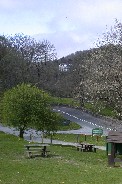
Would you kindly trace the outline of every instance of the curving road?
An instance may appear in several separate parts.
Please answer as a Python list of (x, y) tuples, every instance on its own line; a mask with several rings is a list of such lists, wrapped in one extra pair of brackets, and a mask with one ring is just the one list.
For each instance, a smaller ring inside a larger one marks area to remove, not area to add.
[(108, 127), (107, 122), (107, 121), (97, 117), (95, 117), (92, 115), (88, 113), (82, 111), (78, 109), (68, 107), (56, 106), (52, 109), (56, 112), (58, 112), (62, 114), (65, 118), (77, 123), (80, 125), (81, 125), (82, 128), (78, 130), (69, 131), (69, 133), (73, 133), (80, 134), (78, 133), (83, 134), (81, 133), (86, 134), (92, 134), (92, 129), (95, 128), (99, 128), (103, 129), (103, 134), (106, 135), (107, 135), (110, 130), (114, 130), (116, 128), (114, 127), (113, 127), (109, 125)]

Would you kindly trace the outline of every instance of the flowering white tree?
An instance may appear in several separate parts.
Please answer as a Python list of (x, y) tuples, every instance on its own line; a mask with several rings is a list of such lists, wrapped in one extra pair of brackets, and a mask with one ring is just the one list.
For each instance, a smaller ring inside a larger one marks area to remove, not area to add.
[(93, 52), (90, 59), (89, 59), (87, 67), (89, 68), (89, 74), (86, 79), (85, 82), (87, 88), (87, 92), (90, 96), (90, 97), (96, 101), (98, 100), (102, 100), (105, 104), (110, 106), (117, 112), (119, 120), (120, 119), (122, 119), (122, 23), (121, 23), (116, 20), (114, 27), (109, 31), (106, 32), (103, 37), (100, 41), (97, 49), (93, 49)]

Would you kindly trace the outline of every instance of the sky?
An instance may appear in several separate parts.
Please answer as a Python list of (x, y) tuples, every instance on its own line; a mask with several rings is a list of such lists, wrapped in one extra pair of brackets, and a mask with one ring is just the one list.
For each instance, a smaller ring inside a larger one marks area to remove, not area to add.
[(0, 35), (13, 35), (17, 33), (22, 33), (26, 35), (29, 35), (37, 40), (44, 41), (42, 40), (47, 40), (55, 46), (58, 58), (68, 55), (75, 52), (89, 49), (95, 47), (95, 43), (102, 35), (102, 34), (106, 32), (106, 25), (108, 29), (115, 24), (115, 19), (118, 19), (118, 21), (122, 22), (122, 0), (0, 0)]

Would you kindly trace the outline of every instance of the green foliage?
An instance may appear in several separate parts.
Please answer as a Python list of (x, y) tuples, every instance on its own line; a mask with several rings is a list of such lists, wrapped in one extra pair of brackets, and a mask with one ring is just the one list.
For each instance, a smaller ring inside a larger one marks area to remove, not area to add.
[(30, 85), (22, 84), (15, 87), (11, 89), (6, 92), (5, 93), (3, 98), (2, 109), (2, 123), (18, 128), (20, 131), (21, 136), (23, 136), (24, 130), (29, 127), (33, 128), (37, 128), (38, 130), (47, 131), (47, 132), (52, 131), (56, 131), (57, 129), (58, 122), (60, 121), (60, 116), (54, 112), (51, 111), (50, 104), (50, 96), (46, 93), (45, 92), (40, 90), (36, 87)]

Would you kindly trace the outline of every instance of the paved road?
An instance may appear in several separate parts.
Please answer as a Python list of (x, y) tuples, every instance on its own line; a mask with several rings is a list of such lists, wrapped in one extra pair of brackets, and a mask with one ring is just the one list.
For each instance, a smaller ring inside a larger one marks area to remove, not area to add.
[[(58, 112), (62, 114), (65, 118), (77, 123), (80, 125), (81, 125), (82, 128), (78, 130), (69, 131), (69, 133), (75, 133), (92, 134), (92, 129), (95, 128), (102, 128), (103, 130), (103, 134), (106, 135), (107, 135), (109, 131), (114, 129), (116, 127), (109, 126), (111, 125), (107, 126), (107, 122), (104, 120), (100, 118), (96, 117), (95, 117), (92, 115), (88, 113), (82, 111), (78, 109), (66, 107), (58, 106), (56, 106), (52, 109), (56, 112)], [(63, 131), (62, 132), (63, 134)]]

